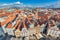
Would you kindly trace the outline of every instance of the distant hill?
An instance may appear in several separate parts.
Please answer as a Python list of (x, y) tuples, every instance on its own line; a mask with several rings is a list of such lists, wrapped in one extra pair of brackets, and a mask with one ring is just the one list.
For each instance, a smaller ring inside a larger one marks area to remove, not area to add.
[[(36, 7), (31, 7), (25, 6), (21, 4), (17, 4), (13, 3), (14, 4), (5, 5), (1, 6), (0, 4), (0, 8), (17, 8), (15, 9), (24, 8), (38, 8)], [(50, 9), (48, 8), (55, 9), (59, 9), (60, 11), (60, 3), (56, 3), (54, 4), (48, 5), (44, 7), (37, 7), (40, 8), (47, 8)]]

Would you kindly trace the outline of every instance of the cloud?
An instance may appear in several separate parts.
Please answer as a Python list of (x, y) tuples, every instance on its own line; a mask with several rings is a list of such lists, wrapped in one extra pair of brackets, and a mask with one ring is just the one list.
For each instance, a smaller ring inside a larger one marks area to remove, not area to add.
[(55, 1), (57, 2), (53, 2), (42, 4), (40, 4), (32, 6), (33, 7), (43, 7), (48, 8), (53, 7), (51, 8), (56, 8), (60, 7), (60, 0)]
[(0, 5), (1, 6), (11, 6), (11, 5), (15, 6), (16, 3), (16, 6), (23, 7), (34, 7), (32, 5), (28, 4), (27, 5), (18, 1), (17, 2), (11, 3), (4, 3)]
[(35, 5), (29, 4), (25, 4), (18, 1), (13, 3), (5, 3), (0, 5), (1, 6), (8, 6), (13, 5), (14, 7), (16, 3), (17, 4), (19, 4), (15, 6), (23, 7), (56, 7), (54, 8), (60, 7), (60, 0), (56, 1), (58, 2), (48, 3), (42, 5), (42, 4)]
[(25, 5), (25, 7), (34, 7), (32, 5), (28, 4), (29, 5)]
[(27, 4), (27, 5), (18, 1), (17, 2), (11, 3), (5, 3), (0, 5), (1, 6), (8, 6), (13, 5), (14, 6), (16, 4), (20, 4), (15, 6), (24, 7), (51, 7), (55, 8), (60, 7), (60, 1), (55, 2), (51, 3), (43, 4), (45, 5), (39, 5), (41, 4), (35, 5)]
[(13, 3), (15, 4), (22, 4), (19, 2), (20, 1)]
[(1, 5), (0, 6), (6, 6), (10, 4), (5, 3)]
[(19, 2), (15, 2), (13, 3), (4, 3), (0, 5), (1, 6), (5, 6), (8, 5), (6, 6), (10, 5), (19, 4), (23, 4)]
[(49, 3), (45, 4), (44, 7), (55, 8), (56, 8), (60, 7), (60, 1), (56, 1), (58, 2)]
[(9, 5), (5, 3), (5, 4), (2, 5)]

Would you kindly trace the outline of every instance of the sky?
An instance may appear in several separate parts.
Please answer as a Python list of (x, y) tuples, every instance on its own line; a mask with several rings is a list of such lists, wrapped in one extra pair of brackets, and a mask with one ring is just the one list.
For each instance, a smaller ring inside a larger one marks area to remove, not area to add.
[(38, 6), (36, 7), (42, 7), (54, 4), (54, 5), (58, 3), (59, 3), (60, 6), (60, 0), (0, 0), (0, 4), (5, 5), (3, 4), (8, 4), (13, 3), (11, 4), (15, 3), (19, 3), (22, 4), (26, 6), (36, 6), (34, 7)]

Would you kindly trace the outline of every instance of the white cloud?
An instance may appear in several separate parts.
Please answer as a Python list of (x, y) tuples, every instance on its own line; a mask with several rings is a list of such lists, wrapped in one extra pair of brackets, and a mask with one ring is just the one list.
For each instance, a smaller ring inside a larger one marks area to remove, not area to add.
[(5, 3), (0, 6), (4, 6), (9, 5)]
[(15, 2), (13, 3), (4, 3), (0, 5), (1, 6), (11, 5), (18, 4), (23, 4), (19, 2)]
[(35, 5), (32, 7), (50, 7), (48, 6), (52, 7), (54, 6), (55, 7), (60, 7), (60, 0), (59, 0), (55, 2), (53, 2), (42, 4)]
[(17, 2), (14, 3), (16, 4), (21, 4), (19, 1)]
[(9, 5), (7, 4), (2, 4), (5, 5)]
[(60, 1), (56, 1), (58, 2), (48, 3), (43, 6), (46, 7), (48, 7), (46, 6), (56, 8), (60, 7)]
[(29, 7), (34, 7), (32, 5), (28, 4), (28, 5), (25, 6)]
[(55, 7), (60, 7), (60, 1), (55, 2), (51, 3), (49, 3), (41, 5), (40, 4), (36, 5), (27, 4), (27, 5), (18, 1), (17, 2), (11, 3), (5, 3), (0, 5), (0, 6), (4, 6), (9, 5), (20, 4), (17, 6), (26, 7), (43, 7), (52, 6), (53, 5)]
[(8, 6), (18, 4), (20, 4), (15, 6), (25, 7), (33, 7), (33, 6), (29, 4), (27, 5), (22, 3), (18, 1), (17, 2), (11, 3), (4, 3), (0, 5), (1, 6)]

